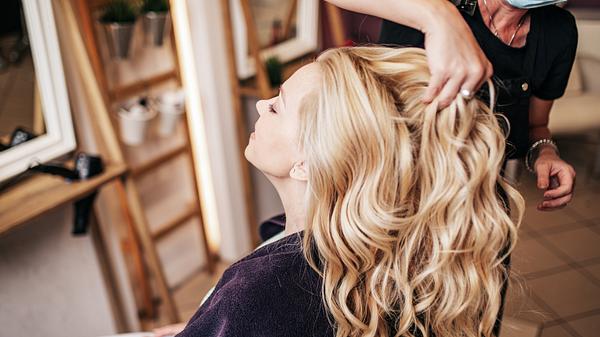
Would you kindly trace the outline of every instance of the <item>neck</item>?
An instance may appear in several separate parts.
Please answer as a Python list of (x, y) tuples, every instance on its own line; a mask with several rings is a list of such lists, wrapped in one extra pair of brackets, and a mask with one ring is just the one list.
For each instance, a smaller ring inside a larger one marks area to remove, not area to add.
[(305, 195), (307, 186), (306, 182), (288, 178), (283, 179), (267, 176), (275, 188), (282, 202), (286, 218), (285, 234), (287, 235), (298, 232), (304, 229), (306, 218)]
[[(491, 15), (494, 21), (494, 25), (500, 32), (509, 31), (513, 31), (521, 19), (527, 12), (527, 10), (514, 7), (510, 5), (504, 0), (486, 0), (487, 4), (487, 9), (483, 3), (483, 0), (479, 0), (480, 9), (483, 7), (486, 12), (489, 8), (489, 15)], [(484, 16), (484, 21), (489, 25), (488, 18), (487, 12)]]
[(526, 42), (526, 38), (529, 31), (529, 22), (526, 9), (516, 8), (510, 5), (504, 0), (478, 0), (480, 10), (482, 14), (483, 20), (487, 27), (505, 43), (514, 47), (522, 47)]

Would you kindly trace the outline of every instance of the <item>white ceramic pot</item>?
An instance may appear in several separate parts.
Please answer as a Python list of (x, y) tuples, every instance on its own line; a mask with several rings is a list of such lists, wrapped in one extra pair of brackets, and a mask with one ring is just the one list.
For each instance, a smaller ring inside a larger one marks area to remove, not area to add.
[(177, 90), (175, 91), (169, 91), (162, 94), (159, 98), (157, 103), (157, 107), (160, 113), (160, 117), (159, 134), (163, 136), (167, 136), (173, 133), (184, 111), (185, 95), (183, 90)]
[(156, 114), (154, 110), (149, 110), (141, 105), (137, 104), (127, 108), (121, 108), (118, 114), (119, 115), (121, 139), (126, 145), (139, 145), (144, 141), (147, 129), (150, 121)]

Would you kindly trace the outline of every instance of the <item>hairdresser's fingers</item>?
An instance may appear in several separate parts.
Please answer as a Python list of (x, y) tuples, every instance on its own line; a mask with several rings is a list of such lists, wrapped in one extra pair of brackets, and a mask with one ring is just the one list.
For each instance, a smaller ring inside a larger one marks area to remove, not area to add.
[(544, 193), (544, 199), (554, 199), (559, 198), (572, 193), (574, 189), (576, 175), (574, 169), (569, 165), (565, 163), (566, 165), (557, 167), (556, 170), (559, 171), (555, 174), (552, 172), (558, 183), (558, 185), (554, 186), (551, 185), (549, 190)]
[[(490, 61), (486, 59), (487, 63), (483, 80), (483, 82), (485, 82), (490, 79), (491, 79), (494, 73), (493, 65), (492, 65)], [(483, 86), (483, 83), (482, 84)]]
[(457, 74), (458, 76), (452, 78), (446, 82), (444, 87), (438, 96), (439, 102), (438, 109), (442, 109), (448, 106), (456, 97), (459, 91), (464, 79), (464, 74)]
[(442, 89), (444, 85), (448, 79), (448, 75), (439, 71), (433, 73), (430, 79), (429, 84), (426, 90), (422, 99), (424, 103), (429, 103), (433, 101), (433, 100), (438, 94)]
[(536, 163), (535, 167), (535, 171), (537, 176), (537, 185), (538, 189), (546, 189), (549, 187), (550, 179), (550, 175), (551, 165), (548, 163)]
[(425, 48), (429, 69), (435, 82), (431, 83), (425, 96), (425, 102), (433, 100), (438, 92), (445, 91), (440, 98), (443, 102), (448, 102), (448, 96), (454, 99), (462, 88), (474, 92), (479, 88), (484, 79), (492, 70), (489, 61), (479, 45), (472, 32), (456, 8), (452, 6), (448, 8), (451, 15), (432, 21), (430, 25), (421, 28), (425, 35)]
[(564, 207), (572, 200), (573, 196), (573, 194), (569, 194), (567, 195), (556, 199), (543, 201), (537, 206), (538, 210), (545, 211), (549, 211), (559, 209)]
[(493, 74), (493, 68), (490, 62), (486, 59), (483, 63), (479, 64), (474, 64), (467, 70), (467, 74), (462, 85), (461, 84), (460, 90), (466, 90), (474, 94)]

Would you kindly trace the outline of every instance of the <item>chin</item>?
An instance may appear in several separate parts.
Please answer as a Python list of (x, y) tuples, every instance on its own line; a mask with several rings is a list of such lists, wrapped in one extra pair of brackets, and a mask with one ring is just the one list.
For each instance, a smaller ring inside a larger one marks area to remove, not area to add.
[(255, 150), (252, 146), (251, 144), (248, 144), (245, 149), (244, 154), (245, 159), (256, 168), (260, 170), (261, 169), (257, 166)]
[(284, 170), (283, 174), (276, 174), (277, 170), (272, 169), (269, 165), (269, 161), (261, 161), (262, 158), (263, 160), (265, 155), (261, 156), (261, 153), (257, 153), (256, 148), (250, 142), (246, 147), (244, 153), (245, 158), (251, 165), (262, 173), (268, 178), (273, 177), (278, 177), (287, 176), (288, 171)]
[(251, 146), (252, 145), (248, 144), (245, 149), (244, 152), (244, 156), (248, 162), (252, 163), (254, 165), (252, 162), (251, 157), (251, 153), (252, 151)]

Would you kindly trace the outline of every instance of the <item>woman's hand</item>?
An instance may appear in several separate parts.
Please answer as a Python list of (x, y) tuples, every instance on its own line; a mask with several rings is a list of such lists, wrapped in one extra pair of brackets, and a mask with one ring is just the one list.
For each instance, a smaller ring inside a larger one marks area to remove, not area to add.
[(424, 103), (429, 103), (438, 97), (439, 101), (439, 108), (444, 108), (450, 104), (463, 89), (471, 93), (475, 93), (485, 81), (493, 75), (493, 67), (483, 52), (470, 29), (458, 11), (450, 2), (446, 1), (449, 7), (434, 14), (434, 18), (423, 30), (425, 34), (425, 48), (428, 60), (428, 64), (432, 75), (429, 85), (423, 99)]
[(153, 330), (154, 336), (157, 337), (163, 337), (174, 336), (183, 331), (186, 325), (186, 323), (177, 323), (179, 324), (174, 324), (161, 327)]
[(378, 17), (417, 29), (425, 34), (425, 46), (430, 70), (432, 75), (429, 86), (423, 98), (424, 103), (429, 103), (438, 97), (440, 108), (448, 106), (456, 97), (459, 92), (464, 89), (472, 93), (476, 92), (485, 81), (493, 75), (493, 67), (478, 44), (471, 30), (454, 4), (447, 0), (325, 0), (335, 5), (345, 9)]
[(576, 174), (573, 167), (561, 159), (553, 149), (549, 148), (541, 151), (534, 165), (534, 169), (537, 176), (537, 188), (544, 190), (544, 201), (538, 204), (537, 208), (541, 211), (549, 211), (559, 209), (564, 207), (572, 200)]

